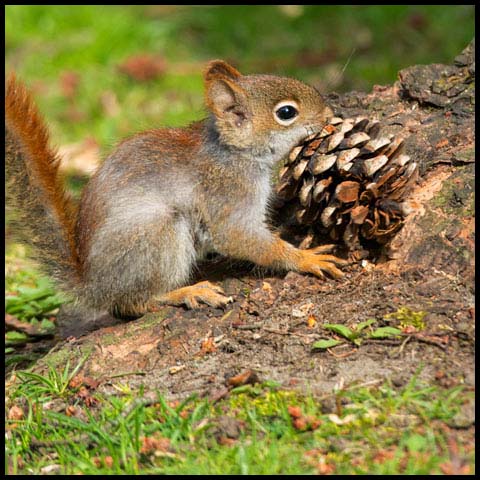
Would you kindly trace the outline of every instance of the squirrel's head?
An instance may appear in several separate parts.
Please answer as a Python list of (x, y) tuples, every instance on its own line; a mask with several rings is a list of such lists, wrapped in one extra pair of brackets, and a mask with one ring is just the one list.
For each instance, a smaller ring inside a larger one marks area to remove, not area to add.
[(286, 155), (297, 143), (310, 134), (321, 129), (328, 117), (332, 116), (332, 110), (327, 107), (318, 91), (312, 87), (295, 79), (268, 75), (243, 75), (234, 68), (221, 60), (214, 60), (208, 64), (204, 74), (206, 105), (215, 118), (215, 125), (223, 143), (242, 149), (253, 149), (259, 152), (270, 152), (272, 158), (279, 159)]

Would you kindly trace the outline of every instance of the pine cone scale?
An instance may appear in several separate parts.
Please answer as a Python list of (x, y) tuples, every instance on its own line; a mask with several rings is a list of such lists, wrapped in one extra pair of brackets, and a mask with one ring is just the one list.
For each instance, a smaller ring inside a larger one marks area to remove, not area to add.
[(407, 155), (403, 154), (404, 137), (389, 135), (379, 136), (381, 125), (379, 121), (360, 116), (355, 118), (332, 117), (320, 132), (311, 135), (293, 149), (280, 173), (276, 192), (283, 202), (278, 218), (284, 217), (285, 223), (308, 231), (301, 244), (309, 244), (313, 239), (320, 240), (326, 237), (343, 242), (352, 252), (367, 240), (372, 240), (380, 245), (387, 243), (402, 227), (405, 214), (401, 204), (405, 199), (418, 177), (418, 165)]

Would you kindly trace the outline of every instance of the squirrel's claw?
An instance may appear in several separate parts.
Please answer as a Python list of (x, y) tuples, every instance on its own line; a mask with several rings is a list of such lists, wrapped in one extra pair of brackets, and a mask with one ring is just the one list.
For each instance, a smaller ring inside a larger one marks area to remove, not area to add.
[(324, 275), (323, 272), (325, 272), (334, 278), (341, 278), (344, 274), (334, 265), (347, 265), (350, 263), (333, 255), (318, 254), (325, 251), (325, 245), (308, 250), (302, 251), (302, 257), (299, 263), (299, 270), (305, 272), (311, 273), (323, 279)]
[(160, 303), (172, 305), (184, 305), (190, 309), (195, 309), (199, 307), (199, 302), (204, 303), (215, 308), (223, 306), (233, 302), (233, 298), (225, 296), (222, 288), (207, 281), (203, 281), (191, 286), (183, 287), (165, 294), (155, 300)]

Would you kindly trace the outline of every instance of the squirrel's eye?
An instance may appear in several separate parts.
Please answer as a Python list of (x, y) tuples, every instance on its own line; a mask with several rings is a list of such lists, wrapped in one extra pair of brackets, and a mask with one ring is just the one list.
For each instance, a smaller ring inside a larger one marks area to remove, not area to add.
[(293, 101), (284, 101), (277, 104), (274, 109), (274, 117), (277, 122), (281, 125), (287, 126), (291, 124), (295, 121), (297, 117), (299, 112), (297, 103)]
[(296, 116), (298, 112), (297, 111), (294, 107), (290, 105), (286, 105), (278, 109), (276, 113), (277, 113), (278, 118), (282, 120), (288, 120)]

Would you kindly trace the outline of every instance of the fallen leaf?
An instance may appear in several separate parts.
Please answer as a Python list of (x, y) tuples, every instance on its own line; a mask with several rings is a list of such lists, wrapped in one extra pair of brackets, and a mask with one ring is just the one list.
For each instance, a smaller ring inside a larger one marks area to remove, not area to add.
[(254, 384), (259, 382), (259, 378), (255, 371), (249, 369), (246, 371), (235, 376), (230, 377), (227, 381), (227, 385), (235, 387), (248, 384)]
[(184, 365), (174, 366), (169, 369), (169, 374), (173, 375), (185, 369), (186, 367), (185, 363)]
[(88, 388), (83, 385), (82, 385), (79, 390), (76, 394), (76, 397), (82, 400), (87, 407), (90, 407), (97, 404), (98, 400), (92, 396)]
[(78, 374), (71, 379), (69, 383), (69, 387), (73, 389), (78, 388), (83, 384), (83, 378), (84, 378), (82, 374)]
[(94, 138), (90, 137), (78, 143), (61, 146), (58, 150), (62, 161), (60, 164), (60, 169), (70, 175), (74, 174), (88, 177), (92, 175), (100, 163), (100, 148), (98, 143)]
[(24, 412), (22, 408), (16, 405), (13, 405), (9, 410), (7, 419), (12, 420), (20, 420), (24, 418)]
[(449, 145), (449, 140), (447, 139), (441, 139), (435, 146), (435, 148), (439, 149), (445, 147)]
[(263, 290), (269, 293), (272, 293), (272, 288), (271, 284), (265, 281), (263, 281), (262, 286), (262, 290)]
[(78, 73), (71, 71), (64, 71), (60, 76), (60, 85), (62, 93), (67, 99), (73, 100), (77, 93), (80, 80), (80, 77)]
[(312, 416), (307, 416), (306, 418), (308, 430), (316, 430), (321, 424), (322, 423), (321, 420)]
[(164, 59), (157, 55), (142, 54), (138, 55), (132, 56), (119, 65), (119, 70), (134, 80), (142, 82), (152, 80), (162, 75), (166, 69), (166, 63)]
[(69, 385), (70, 388), (74, 389), (83, 386), (89, 389), (90, 390), (95, 390), (100, 385), (101, 381), (102, 380), (96, 380), (90, 377), (82, 375), (83, 374), (78, 374), (70, 380)]
[(314, 315), (312, 314), (308, 316), (307, 322), (307, 326), (310, 328), (314, 328), (316, 326), (317, 322)]
[(46, 466), (45, 466), (40, 469), (40, 473), (48, 475), (48, 474), (52, 474), (56, 473), (60, 471), (62, 467), (58, 464), (51, 464)]
[(345, 417), (341, 418), (336, 414), (328, 414), (328, 419), (332, 422), (337, 425), (344, 425), (353, 422), (356, 418), (357, 417), (353, 414), (347, 414)]
[(199, 353), (197, 354), (201, 356), (211, 353), (215, 352), (217, 349), (215, 345), (214, 337), (213, 336), (209, 336), (203, 340), (201, 344), (201, 348)]
[(237, 443), (237, 440), (232, 438), (229, 438), (224, 436), (220, 436), (217, 440), (220, 445), (229, 446), (231, 446)]
[(471, 470), (470, 465), (466, 464), (462, 465), (458, 465), (454, 462), (445, 462), (441, 464), (440, 463), (439, 467), (443, 474), (448, 475), (469, 475), (471, 474)]
[(105, 115), (111, 117), (115, 117), (120, 114), (121, 110), (119, 104), (118, 99), (115, 93), (109, 90), (107, 90), (101, 94), (100, 101), (103, 111)]
[(307, 422), (305, 418), (304, 417), (301, 417), (293, 419), (293, 422), (292, 422), (295, 429), (301, 431), (306, 431), (307, 429)]
[(160, 452), (166, 452), (170, 450), (170, 439), (163, 437), (144, 437), (141, 439), (142, 445), (140, 449), (140, 453), (145, 454)]
[(289, 415), (293, 418), (298, 418), (302, 416), (302, 412), (300, 407), (296, 406), (288, 406), (287, 408)]
[(395, 457), (395, 453), (394, 449), (386, 450), (388, 449), (382, 449), (378, 451), (377, 451), (373, 457), (373, 462), (376, 463), (384, 463), (385, 461), (393, 459)]
[(321, 457), (317, 465), (317, 472), (321, 475), (327, 475), (332, 474), (335, 470), (335, 466), (332, 464), (327, 462), (327, 460), (323, 457)]
[(30, 323), (21, 321), (15, 317), (7, 313), (5, 315), (5, 325), (7, 330), (21, 332), (33, 337), (49, 337), (53, 336), (53, 332), (47, 332), (37, 326), (33, 325)]
[(76, 416), (77, 410), (75, 406), (71, 405), (67, 406), (67, 407), (65, 412), (67, 416), (72, 417), (72, 416)]

